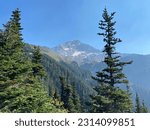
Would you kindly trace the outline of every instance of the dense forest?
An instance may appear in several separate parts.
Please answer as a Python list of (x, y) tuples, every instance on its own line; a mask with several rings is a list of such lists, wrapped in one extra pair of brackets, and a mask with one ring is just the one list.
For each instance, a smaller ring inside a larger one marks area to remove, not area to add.
[(21, 17), (19, 9), (14, 10), (10, 19), (3, 27), (0, 31), (0, 112), (27, 113), (43, 113), (62, 112), (77, 113), (81, 112), (104, 113), (144, 113), (149, 112), (143, 100), (142, 103), (139, 96), (137, 92), (135, 101), (133, 101), (131, 97), (132, 93), (131, 94), (129, 83), (123, 71), (124, 66), (132, 64), (135, 61), (130, 61), (124, 62), (120, 60), (121, 56), (117, 53), (115, 49), (115, 45), (121, 42), (121, 39), (115, 37), (116, 34), (115, 27), (116, 22), (113, 20), (115, 13), (109, 14), (106, 8), (105, 8), (102, 15), (103, 20), (100, 20), (99, 25), (100, 33), (97, 34), (103, 38), (104, 44), (105, 44), (103, 52), (105, 56), (103, 63), (105, 64), (105, 68), (97, 72), (95, 76), (94, 76), (88, 71), (82, 68), (80, 68), (76, 62), (68, 63), (62, 61), (58, 61), (46, 54), (41, 53), (41, 47), (25, 43), (23, 41), (21, 22)]

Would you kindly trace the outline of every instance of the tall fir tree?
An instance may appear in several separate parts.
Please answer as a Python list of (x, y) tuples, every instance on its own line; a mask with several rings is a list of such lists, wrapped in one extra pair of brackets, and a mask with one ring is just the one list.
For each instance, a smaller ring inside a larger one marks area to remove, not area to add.
[[(35, 62), (32, 63), (25, 55), (23, 51), (24, 43), (22, 42), (22, 38), (21, 29), (22, 31), (20, 20), (21, 20), (20, 16), (20, 12), (18, 9), (14, 11), (13, 12), (12, 16), (6, 25), (4, 25), (4, 29), (0, 31), (0, 85), (0, 112), (22, 112), (20, 113), (27, 112), (68, 112), (63, 108), (62, 103), (54, 101), (48, 97), (48, 96), (43, 86), (38, 77), (39, 73), (35, 76), (32, 69), (34, 67), (35, 63)], [(39, 72), (44, 68), (41, 68), (37, 71)], [(37, 66), (40, 66), (38, 62), (37, 61)], [(41, 60), (40, 58), (37, 60)]]
[(82, 104), (79, 96), (77, 93), (76, 89), (75, 88), (75, 84), (73, 87), (73, 91), (72, 95), (74, 107), (74, 112), (83, 112), (82, 108), (83, 108), (81, 104)]
[(128, 81), (125, 75), (122, 71), (124, 66), (133, 62), (129, 61), (131, 62), (121, 62), (120, 60), (120, 56), (115, 50), (115, 45), (122, 41), (118, 38), (115, 38), (116, 32), (114, 26), (117, 23), (113, 21), (113, 19), (115, 14), (114, 12), (109, 15), (106, 8), (105, 7), (102, 17), (103, 17), (103, 21), (102, 19), (99, 24), (99, 28), (101, 29), (101, 33), (98, 33), (98, 35), (103, 37), (103, 41), (105, 44), (103, 52), (105, 53), (104, 64), (105, 62), (105, 67), (103, 70), (96, 73), (96, 77), (91, 77), (98, 82), (98, 86), (95, 89), (97, 93), (95, 96), (91, 96), (92, 100), (92, 112), (131, 112), (132, 110), (132, 102), (128, 91), (125, 91), (119, 88), (119, 87), (122, 83), (125, 87), (126, 86), (128, 85)]
[(33, 65), (32, 69), (33, 73), (34, 76), (37, 77), (39, 76), (40, 78), (45, 76), (46, 74), (44, 69), (42, 65), (41, 64), (42, 55), (40, 51), (40, 47), (38, 46), (34, 46), (33, 51), (32, 61)]
[(1, 52), (0, 53), (0, 61), (1, 59), (0, 66), (0, 82), (2, 86), (6, 86), (11, 84), (12, 85), (17, 83), (15, 82), (21, 82), (22, 80), (22, 78), (28, 77), (27, 73), (24, 72), (29, 72), (30, 70), (28, 63), (28, 60), (27, 62), (23, 53), (23, 49), (24, 43), (22, 42), (22, 38), (21, 29), (22, 31), (20, 20), (21, 20), (20, 16), (20, 12), (17, 8), (17, 10), (13, 11), (12, 16), (5, 26), (4, 27), (3, 32), (3, 36), (0, 48)]
[(64, 108), (65, 108), (71, 113), (77, 112), (81, 112), (81, 104), (79, 96), (76, 91), (75, 88), (66, 81), (64, 77), (60, 77), (61, 85), (61, 100), (64, 104)]
[(20, 20), (21, 20), (20, 16), (20, 12), (17, 8), (17, 10), (13, 11), (12, 15), (10, 19), (4, 27), (3, 32), (3, 46), (1, 46), (2, 51), (1, 52), (1, 61), (2, 59), (0, 66), (1, 66), (0, 75), (0, 81), (2, 86), (5, 87), (12, 85), (16, 86), (20, 84), (26, 80), (23, 79), (30, 77), (28, 74), (28, 71), (30, 74), (30, 68), (28, 63), (30, 62), (26, 61), (25, 57), (23, 53), (23, 49), (24, 43), (22, 42), (22, 38), (21, 29), (22, 31)]

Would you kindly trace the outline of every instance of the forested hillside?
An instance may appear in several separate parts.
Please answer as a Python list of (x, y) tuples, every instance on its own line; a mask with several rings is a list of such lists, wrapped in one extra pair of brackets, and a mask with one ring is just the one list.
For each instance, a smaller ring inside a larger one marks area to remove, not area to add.
[[(135, 112), (139, 113), (144, 112), (148, 112), (145, 101), (141, 101), (138, 91), (135, 98), (132, 101), (131, 92), (129, 86), (130, 84), (127, 77), (124, 72), (124, 66), (128, 66), (132, 65), (132, 61), (127, 58), (123, 60), (121, 59), (121, 55), (116, 52), (115, 48), (116, 44), (120, 43), (122, 39), (116, 38), (115, 21), (113, 21), (115, 13), (109, 13), (105, 7), (102, 17), (102, 19), (99, 24), (100, 33), (97, 34), (104, 39), (104, 48), (103, 53), (98, 50), (84, 44), (83, 45), (76, 41), (79, 45), (72, 44), (70, 45), (76, 47), (69, 50), (70, 44), (66, 43), (67, 48), (60, 47), (62, 49), (56, 48), (52, 50), (47, 48), (24, 43), (23, 40), (21, 23), (20, 22), (21, 18), (19, 9), (14, 10), (10, 19), (3, 27), (0, 31), (0, 112), (19, 112), (24, 113), (39, 112), (68, 112), (73, 113), (82, 112), (105, 113), (116, 113)], [(63, 56), (71, 56), (71, 58), (64, 58), (57, 54), (57, 52), (61, 52), (63, 48)], [(103, 62), (96, 64), (96, 61)], [(93, 64), (91, 66), (90, 60)]]
[[(92, 88), (93, 84), (93, 82), (91, 78), (91, 73), (88, 71), (80, 68), (76, 62), (68, 63), (66, 63), (62, 60), (57, 61), (57, 59), (55, 59), (56, 55), (54, 57), (54, 54), (50, 55), (50, 51), (49, 49), (49, 53), (45, 52), (43, 52), (42, 60), (42, 64), (45, 69), (47, 73), (47, 76), (45, 85), (47, 86), (47, 91), (48, 89), (49, 96), (53, 96), (55, 92), (55, 90), (57, 90), (60, 97), (61, 89), (61, 83), (59, 77), (62, 76), (66, 78), (67, 82), (75, 87), (77, 91), (80, 96), (81, 100), (83, 104), (87, 101), (89, 100), (89, 95), (93, 94), (94, 92)], [(32, 52), (33, 45), (26, 44), (25, 49), (25, 51), (29, 57)], [(42, 51), (42, 46), (41, 49)]]

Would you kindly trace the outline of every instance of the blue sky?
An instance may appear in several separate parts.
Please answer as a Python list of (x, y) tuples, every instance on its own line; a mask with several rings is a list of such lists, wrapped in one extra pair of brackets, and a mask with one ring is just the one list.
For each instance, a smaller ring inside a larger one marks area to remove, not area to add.
[(109, 12), (116, 11), (115, 19), (117, 22), (116, 24), (117, 36), (121, 38), (123, 41), (122, 43), (117, 45), (117, 51), (125, 53), (129, 53), (150, 54), (150, 7), (149, 9), (150, 1), (148, 0), (143, 0), (145, 1), (139, 0), (0, 0), (0, 27), (9, 20), (12, 10), (19, 8), (22, 12), (22, 22), (24, 41), (29, 43), (36, 44), (44, 46), (53, 47), (61, 43), (72, 40), (79, 40), (85, 43), (87, 43), (97, 48), (102, 49), (104, 45), (101, 38), (96, 34), (99, 32), (98, 25), (99, 20), (101, 20), (101, 16), (104, 8), (106, 6)]

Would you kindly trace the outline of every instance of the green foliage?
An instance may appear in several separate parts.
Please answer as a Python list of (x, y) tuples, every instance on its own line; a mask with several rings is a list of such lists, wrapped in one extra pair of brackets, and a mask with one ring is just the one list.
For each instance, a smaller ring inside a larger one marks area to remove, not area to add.
[(89, 100), (89, 95), (94, 93), (92, 88), (91, 87), (91, 82), (94, 82), (91, 79), (91, 73), (87, 73), (89, 72), (85, 70), (85, 71), (72, 65), (73, 64), (69, 64), (62, 62), (58, 62), (56, 61), (52, 58), (47, 55), (43, 55), (42, 60), (42, 64), (44, 67), (48, 75), (46, 81), (45, 80), (45, 84), (48, 88), (49, 94), (52, 98), (55, 91), (55, 87), (56, 89), (57, 87), (58, 93), (61, 93), (61, 89), (60, 78), (59, 80), (60, 74), (63, 78), (64, 77), (68, 74), (68, 80), (67, 78), (68, 83), (72, 86), (75, 86), (75, 88), (80, 97), (83, 106), (84, 104), (84, 102)]
[(56, 88), (55, 91), (53, 95), (53, 98), (58, 100), (62, 100), (59, 98), (61, 98)]
[(139, 97), (137, 93), (136, 94), (136, 100), (135, 111), (136, 113), (140, 113), (141, 111), (141, 106)]
[(91, 95), (92, 102), (90, 103), (91, 107), (92, 105), (91, 112), (100, 113), (106, 112), (107, 113), (114, 113), (131, 112), (132, 110), (132, 103), (127, 92), (119, 88), (112, 87), (108, 86), (103, 86), (105, 85), (101, 86), (96, 88), (97, 94), (95, 95)]
[(102, 16), (103, 18), (104, 19), (100, 21), (99, 26), (99, 27), (102, 31), (102, 33), (98, 33), (98, 35), (103, 36), (103, 40), (105, 44), (103, 52), (105, 53), (104, 63), (106, 64), (106, 68), (99, 72), (97, 72), (96, 77), (93, 77), (93, 79), (97, 81), (99, 85), (95, 89), (97, 93), (95, 96), (91, 96), (92, 100), (92, 104), (91, 102), (92, 108), (92, 112), (131, 112), (132, 108), (132, 103), (128, 91), (121, 90), (119, 87), (119, 84), (123, 84), (127, 85), (128, 83), (128, 79), (127, 81), (126, 77), (122, 71), (124, 66), (128, 64), (131, 64), (131, 62), (122, 62), (120, 61), (120, 57), (115, 51), (115, 45), (122, 41), (118, 38), (115, 38), (116, 32), (114, 26), (116, 22), (113, 22), (114, 14), (116, 13), (111, 13), (111, 15), (110, 16), (105, 8)]
[(72, 113), (75, 112), (81, 112), (81, 105), (79, 97), (77, 93), (76, 92), (75, 88), (74, 88), (69, 84), (67, 83), (63, 77), (60, 77), (61, 85), (61, 100), (64, 104), (64, 108), (68, 109), (68, 111)]
[(149, 112), (147, 107), (145, 105), (144, 100), (142, 103), (142, 113), (148, 113)]
[(1, 112), (26, 113), (36, 112), (41, 113), (41, 112), (45, 113), (52, 112), (67, 112), (64, 108), (63, 110), (62, 103), (60, 102), (55, 100), (55, 101), (48, 97), (46, 91), (45, 93), (44, 89), (40, 83), (39, 84), (37, 83), (38, 81), (32, 85), (28, 86), (21, 85), (17, 86), (11, 86), (7, 88), (6, 88), (4, 92), (0, 92), (0, 98), (1, 96), (0, 103), (0, 110)]
[(18, 8), (15, 12), (14, 10), (13, 13), (12, 17), (9, 22), (5, 25), (4, 24), (4, 29), (2, 30), (1, 34), (0, 57), (0, 82), (1, 86), (5, 85), (6, 86), (12, 84), (14, 84), (14, 82), (17, 82), (21, 80), (22, 75), (24, 75), (30, 68), (23, 54), (23, 48), (22, 36), (21, 32), (22, 28), (20, 26), (20, 21), (19, 23), (20, 18), (18, 18), (20, 14), (20, 10), (19, 12)]
[(33, 56), (32, 59), (26, 57), (24, 52), (23, 50), (24, 44), (22, 41), (22, 37), (21, 30), (22, 30), (20, 22), (20, 12), (18, 9), (14, 11), (12, 16), (6, 25), (4, 25), (4, 29), (0, 31), (0, 85), (0, 112), (22, 112), (20, 113), (27, 112), (67, 112), (63, 107), (61, 102), (56, 99), (49, 98), (41, 82), (42, 77), (44, 74), (44, 70), (41, 64), (40, 65), (41, 59), (40, 49), (36, 46), (33, 52)]
[(36, 76), (44, 77), (45, 76), (45, 72), (42, 65), (41, 66), (41, 62), (42, 54), (41, 54), (39, 46), (38, 47), (34, 46), (32, 60), (33, 65), (32, 69), (33, 71), (33, 75)]
[(81, 102), (80, 97), (75, 88), (76, 87), (71, 88), (73, 89), (72, 92), (72, 96), (74, 107), (74, 112), (84, 112), (83, 108), (82, 104), (83, 105)]
[(136, 102), (135, 107), (135, 113), (148, 113), (148, 110), (146, 106), (145, 105), (144, 100), (141, 105), (140, 99), (137, 93), (136, 92), (136, 95), (135, 104)]

